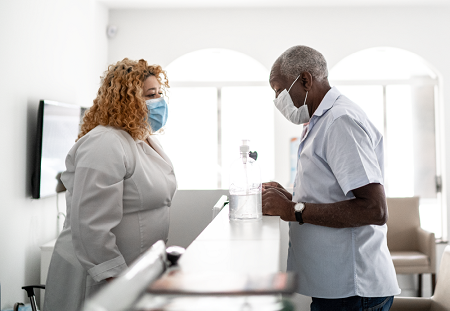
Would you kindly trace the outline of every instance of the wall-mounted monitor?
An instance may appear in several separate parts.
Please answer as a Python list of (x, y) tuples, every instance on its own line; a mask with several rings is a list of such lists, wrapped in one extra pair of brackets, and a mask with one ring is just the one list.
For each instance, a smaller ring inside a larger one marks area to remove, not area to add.
[(36, 137), (36, 149), (32, 177), (32, 197), (36, 199), (49, 196), (56, 194), (56, 187), (58, 183), (57, 177), (58, 173), (65, 171), (65, 158), (77, 139), (80, 129), (80, 125), (85, 109), (79, 106), (52, 101), (46, 100), (41, 100), (39, 104)]

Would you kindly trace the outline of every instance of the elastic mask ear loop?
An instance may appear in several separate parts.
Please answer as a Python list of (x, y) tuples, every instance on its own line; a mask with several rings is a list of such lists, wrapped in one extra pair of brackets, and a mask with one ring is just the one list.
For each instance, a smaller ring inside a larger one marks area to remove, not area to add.
[(307, 94), (308, 96), (308, 92), (307, 90), (305, 98), (303, 106), (304, 105), (306, 104)]
[(300, 76), (300, 74), (294, 81), (291, 85), (288, 91), (288, 94), (290, 90), (295, 83), (298, 79)]

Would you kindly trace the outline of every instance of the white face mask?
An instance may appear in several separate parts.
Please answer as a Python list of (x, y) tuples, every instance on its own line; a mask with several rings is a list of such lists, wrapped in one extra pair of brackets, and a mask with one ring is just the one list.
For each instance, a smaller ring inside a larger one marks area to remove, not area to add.
[(308, 90), (305, 97), (304, 103), (301, 107), (297, 108), (294, 104), (289, 94), (289, 91), (300, 76), (300, 74), (292, 84), (288, 90), (283, 90), (275, 100), (274, 98), (274, 103), (276, 107), (284, 116), (288, 120), (295, 124), (303, 124), (309, 122), (310, 118), (308, 108), (306, 104), (307, 94), (308, 96)]

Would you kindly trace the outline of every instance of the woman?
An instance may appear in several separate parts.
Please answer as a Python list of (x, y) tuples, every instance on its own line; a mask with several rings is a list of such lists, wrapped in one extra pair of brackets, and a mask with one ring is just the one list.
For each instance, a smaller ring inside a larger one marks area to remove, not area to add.
[(167, 119), (167, 106), (162, 95), (169, 86), (166, 74), (159, 65), (149, 66), (145, 60), (133, 61), (125, 59), (109, 67), (102, 79), (102, 84), (92, 107), (86, 112), (78, 139), (66, 158), (66, 169), (61, 178), (66, 189), (67, 215), (63, 230), (57, 240), (49, 269), (45, 294), (44, 311), (80, 311), (85, 300), (110, 280), (120, 274), (141, 254), (158, 240), (167, 241), (169, 225), (169, 208), (177, 187), (172, 164), (153, 134), (163, 127)]

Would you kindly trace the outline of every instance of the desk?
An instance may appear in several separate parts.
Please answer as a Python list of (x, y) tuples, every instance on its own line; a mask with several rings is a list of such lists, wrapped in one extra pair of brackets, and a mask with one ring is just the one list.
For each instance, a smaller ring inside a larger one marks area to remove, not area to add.
[(251, 274), (263, 271), (267, 273), (275, 273), (280, 271), (280, 218), (277, 216), (263, 216), (262, 221), (250, 222), (230, 222), (228, 218), (228, 206), (226, 206), (189, 246), (180, 260), (179, 265), (184, 272), (223, 272), (246, 273)]
[[(179, 262), (179, 267), (183, 273), (234, 273), (250, 274), (267, 273), (275, 273), (280, 271), (280, 217), (264, 216), (261, 221), (253, 222), (230, 222), (228, 218), (228, 205), (214, 219), (188, 247)], [(246, 305), (253, 306), (253, 310), (273, 310), (279, 306), (279, 297), (271, 296), (255, 296), (251, 297), (191, 297), (177, 298), (167, 307), (159, 310), (212, 310), (213, 306), (219, 310), (239, 310)], [(144, 294), (136, 304), (132, 310), (153, 310), (155, 302), (158, 298), (150, 294)]]

